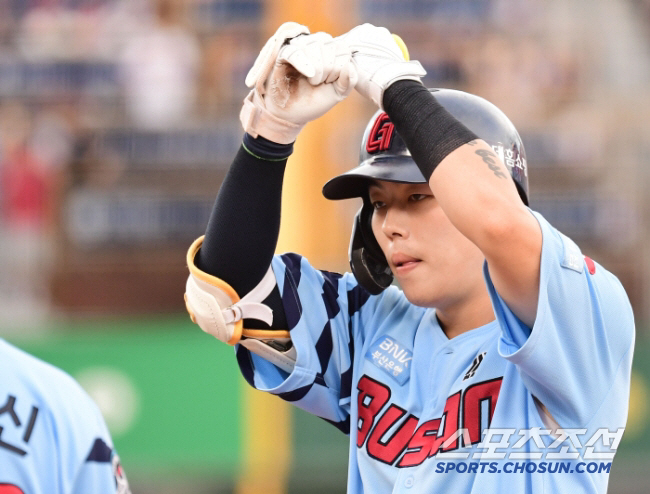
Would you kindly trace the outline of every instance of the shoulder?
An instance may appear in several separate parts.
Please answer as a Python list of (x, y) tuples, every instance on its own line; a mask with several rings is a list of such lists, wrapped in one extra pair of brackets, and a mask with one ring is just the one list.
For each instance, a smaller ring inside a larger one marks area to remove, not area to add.
[[(620, 280), (604, 266), (584, 254), (578, 245), (569, 237), (555, 228), (539, 213), (533, 212), (540, 224), (543, 234), (543, 247), (541, 271), (540, 275), (542, 284), (549, 293), (546, 302), (570, 307), (579, 301), (590, 307), (594, 325), (599, 320), (607, 326), (615, 327), (620, 334), (628, 333), (629, 339), (633, 339), (634, 327), (633, 312), (629, 298)], [(551, 296), (552, 291), (557, 296)]]
[[(29, 400), (49, 417), (54, 427), (71, 429), (81, 436), (92, 435), (105, 435), (105, 426), (99, 408), (77, 381), (64, 371), (0, 339), (0, 366), (4, 381), (0, 387), (3, 392), (16, 395), (16, 402), (20, 399)], [(0, 400), (5, 399), (0, 395)]]
[(597, 262), (584, 254), (579, 246), (569, 237), (552, 226), (539, 212), (531, 211), (539, 223), (543, 234), (542, 271), (547, 271), (541, 275), (552, 276), (554, 272), (572, 274), (574, 282), (581, 283), (586, 282), (597, 289), (607, 290), (610, 297), (614, 297), (613, 301), (629, 305), (629, 300), (621, 283), (615, 275)]
[[(72, 393), (71, 398), (76, 398), (78, 395), (87, 396), (85, 392), (77, 382), (67, 373), (61, 369), (38, 358), (3, 340), (0, 340), (0, 354), (2, 354), (3, 364), (17, 379), (24, 383), (31, 383), (34, 393), (45, 397), (64, 393)], [(52, 384), (56, 384), (61, 391), (52, 390)]]

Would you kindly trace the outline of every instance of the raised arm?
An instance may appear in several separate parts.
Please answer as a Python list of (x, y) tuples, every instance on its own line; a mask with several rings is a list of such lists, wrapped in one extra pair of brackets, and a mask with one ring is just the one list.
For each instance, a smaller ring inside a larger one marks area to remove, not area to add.
[(538, 223), (519, 197), (514, 182), (505, 166), (487, 143), (478, 138), (436, 101), (434, 95), (419, 82), (419, 73), (413, 69), (413, 62), (404, 61), (401, 48), (387, 29), (365, 24), (354, 29), (342, 37), (350, 45), (359, 76), (359, 82), (356, 89), (386, 111), (430, 186), (442, 209), (456, 228), (479, 248), (485, 256), (492, 281), (500, 295), (516, 315), (530, 328), (534, 323), (537, 304), (542, 236)]
[(519, 319), (532, 329), (535, 318), (538, 297), (542, 234), (538, 222), (523, 203), (508, 170), (488, 144), (474, 136), (436, 101), (434, 95), (417, 82), (405, 81), (390, 86), (384, 94), (384, 107), (411, 151), (415, 161), (423, 173), (442, 209), (457, 229), (477, 246), (485, 256), (492, 281), (499, 294)]
[[(268, 327), (286, 329), (286, 322), (280, 296), (270, 266), (279, 234), (282, 183), (285, 165), (297, 135), (306, 123), (319, 117), (348, 95), (356, 83), (356, 73), (349, 48), (326, 33), (309, 34), (307, 27), (294, 23), (284, 23), (266, 43), (246, 79), (246, 84), (253, 89), (244, 102), (240, 118), (246, 134), (243, 143), (219, 192), (205, 237), (196, 241), (189, 250), (187, 259), (190, 272), (186, 288), (186, 304), (192, 319), (205, 331), (225, 342), (234, 345), (242, 339), (244, 319), (251, 330)], [(277, 338), (278, 333), (251, 331), (244, 336), (260, 339)], [(241, 340), (245, 346), (258, 344)], [(288, 340), (288, 331), (282, 337)]]

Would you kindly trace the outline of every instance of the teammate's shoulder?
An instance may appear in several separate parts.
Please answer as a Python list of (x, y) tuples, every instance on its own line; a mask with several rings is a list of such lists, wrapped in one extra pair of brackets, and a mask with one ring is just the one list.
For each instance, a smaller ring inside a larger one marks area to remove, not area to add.
[(77, 381), (65, 371), (31, 354), (0, 338), (0, 369), (3, 369), (3, 379), (7, 387), (11, 384), (16, 392), (29, 393), (32, 399), (47, 406), (48, 409), (54, 412), (60, 412), (65, 411), (69, 414), (87, 414), (91, 411), (96, 413), (96, 406), (90, 397)]

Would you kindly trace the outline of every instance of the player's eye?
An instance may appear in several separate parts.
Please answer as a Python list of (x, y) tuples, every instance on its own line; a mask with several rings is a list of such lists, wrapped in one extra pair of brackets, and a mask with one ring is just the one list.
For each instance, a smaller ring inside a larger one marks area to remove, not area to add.
[(428, 197), (428, 195), (426, 194), (412, 194), (409, 196), (409, 200), (412, 202), (416, 202), (421, 201)]
[(378, 210), (385, 206), (385, 203), (381, 201), (373, 201), (372, 200), (371, 205), (374, 210)]

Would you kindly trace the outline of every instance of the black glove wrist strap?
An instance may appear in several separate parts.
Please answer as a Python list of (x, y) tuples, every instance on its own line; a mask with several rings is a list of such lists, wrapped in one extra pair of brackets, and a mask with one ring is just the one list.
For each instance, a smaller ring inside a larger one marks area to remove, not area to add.
[(383, 100), (384, 108), (394, 125), (397, 131), (406, 144), (416, 164), (428, 182), (436, 167), (446, 156), (459, 147), (478, 138), (475, 134), (468, 129), (439, 104), (432, 93), (419, 82), (410, 80), (403, 80), (393, 84), (386, 89)]

